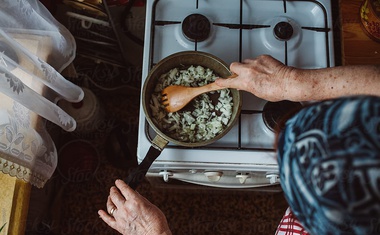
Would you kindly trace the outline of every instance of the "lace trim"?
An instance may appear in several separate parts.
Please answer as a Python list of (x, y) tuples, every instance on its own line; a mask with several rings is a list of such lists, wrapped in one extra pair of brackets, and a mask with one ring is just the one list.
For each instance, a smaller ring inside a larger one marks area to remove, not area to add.
[(0, 153), (0, 172), (2, 172), (16, 178), (21, 179), (39, 188), (42, 188), (45, 184), (47, 180), (40, 174), (34, 172), (30, 169), (26, 167), (13, 162), (4, 158), (3, 153)]

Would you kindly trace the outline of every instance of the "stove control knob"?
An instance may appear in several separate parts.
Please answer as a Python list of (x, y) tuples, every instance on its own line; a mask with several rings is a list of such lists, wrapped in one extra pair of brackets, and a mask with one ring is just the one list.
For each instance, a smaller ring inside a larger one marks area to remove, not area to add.
[(246, 174), (238, 173), (236, 176), (237, 179), (239, 179), (239, 181), (241, 184), (245, 184), (245, 183), (247, 179), (248, 178), (250, 177), (249, 174)]
[(170, 171), (165, 170), (160, 172), (159, 171), (159, 175), (160, 175), (162, 176), (164, 181), (167, 182), (169, 181), (169, 176), (173, 176), (173, 173)]
[(224, 174), (221, 172), (213, 172), (209, 171), (211, 172), (206, 172), (204, 173), (206, 177), (207, 177), (210, 182), (215, 182), (219, 181), (221, 177)]
[(266, 178), (269, 179), (270, 184), (280, 183), (280, 178), (278, 174), (279, 173), (268, 173), (267, 175), (266, 173)]

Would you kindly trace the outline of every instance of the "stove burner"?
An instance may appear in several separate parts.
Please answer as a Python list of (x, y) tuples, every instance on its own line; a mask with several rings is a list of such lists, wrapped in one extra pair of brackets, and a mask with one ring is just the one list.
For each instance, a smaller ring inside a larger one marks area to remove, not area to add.
[(296, 102), (286, 101), (281, 101), (279, 102), (268, 102), (264, 105), (263, 114), (263, 118), (264, 122), (269, 129), (273, 131), (279, 130), (283, 129), (283, 125), (285, 120), (301, 109), (303, 107), (300, 103)]
[(187, 16), (182, 23), (182, 29), (183, 33), (188, 40), (195, 42), (199, 42), (203, 41), (209, 37), (210, 31), (211, 26), (209, 20), (204, 16), (200, 14), (192, 14), (188, 16)]
[(292, 37), (293, 33), (293, 28), (291, 24), (283, 21), (276, 24), (274, 28), (274, 34), (277, 39), (282, 41), (286, 41), (290, 39)]

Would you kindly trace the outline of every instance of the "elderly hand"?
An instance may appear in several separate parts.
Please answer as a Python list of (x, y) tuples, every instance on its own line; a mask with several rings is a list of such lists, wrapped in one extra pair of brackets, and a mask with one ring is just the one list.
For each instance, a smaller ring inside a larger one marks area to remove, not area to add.
[(125, 235), (143, 235), (147, 234), (151, 235), (166, 234), (171, 234), (165, 217), (161, 210), (151, 203), (148, 200), (132, 189), (122, 180), (116, 180), (115, 184), (116, 186), (111, 187), (109, 196), (106, 205), (108, 213), (102, 209), (98, 211), (100, 218), (112, 228)]
[(284, 64), (268, 55), (262, 55), (254, 59), (247, 59), (242, 62), (244, 63), (235, 62), (230, 65), (230, 70), (238, 75), (238, 77), (226, 79), (217, 79), (216, 84), (223, 87), (233, 88), (249, 92), (260, 98), (271, 101), (278, 101), (286, 99), (287, 93), (287, 76), (294, 68), (286, 66)]
[(371, 95), (380, 96), (380, 65), (359, 65), (343, 66), (309, 69), (297, 68), (285, 65), (269, 55), (262, 55), (254, 59), (249, 59), (245, 60), (241, 63), (235, 62), (230, 65), (230, 70), (239, 76), (227, 79), (218, 79), (214, 82), (221, 87), (233, 88), (249, 92), (260, 98), (273, 102), (282, 100), (299, 101), (312, 101), (328, 99), (352, 95)]

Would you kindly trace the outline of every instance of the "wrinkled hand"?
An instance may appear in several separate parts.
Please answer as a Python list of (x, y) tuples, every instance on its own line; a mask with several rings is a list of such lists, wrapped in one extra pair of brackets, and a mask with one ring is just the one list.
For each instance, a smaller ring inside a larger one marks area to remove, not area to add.
[(234, 78), (224, 79), (217, 79), (216, 84), (223, 87), (233, 88), (249, 92), (260, 98), (271, 101), (278, 101), (286, 99), (287, 93), (287, 76), (294, 68), (286, 66), (284, 64), (268, 55), (262, 55), (254, 59), (247, 59), (242, 62), (244, 63), (234, 62), (230, 65), (230, 70), (234, 73), (238, 74), (238, 76)]
[(165, 217), (161, 210), (151, 203), (148, 200), (132, 189), (122, 180), (116, 180), (115, 184), (116, 186), (111, 187), (106, 206), (108, 212), (101, 210), (98, 211), (100, 218), (112, 228), (125, 235), (145, 235), (171, 234)]

